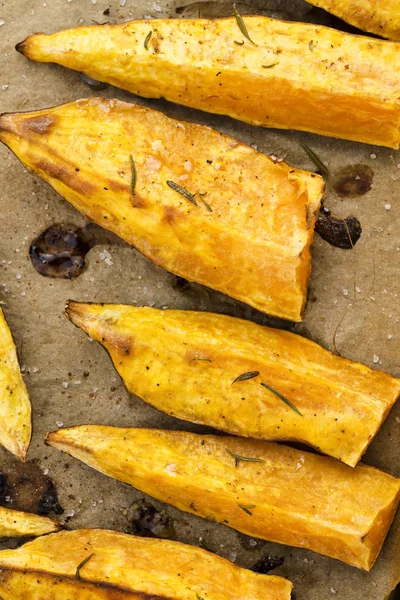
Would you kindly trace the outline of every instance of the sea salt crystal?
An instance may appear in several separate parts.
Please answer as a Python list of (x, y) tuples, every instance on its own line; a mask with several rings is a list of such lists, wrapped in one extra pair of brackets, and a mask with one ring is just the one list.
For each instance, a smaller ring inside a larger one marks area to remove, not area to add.
[(19, 280), (22, 278), (22, 275), (18, 273), (16, 276), (16, 279)]
[(389, 203), (385, 204), (385, 208), (386, 210), (390, 210), (391, 209), (391, 205), (392, 204)]
[(370, 155), (370, 157), (373, 161), (374, 160), (377, 158), (377, 155), (373, 153)]
[(391, 340), (393, 336), (391, 335), (393, 334), (389, 334), (387, 337), (388, 340)]
[(375, 364), (379, 362), (379, 356), (375, 355), (373, 355), (373, 363), (375, 363)]
[(69, 384), (69, 382), (62, 382), (62, 386), (66, 389), (68, 388)]
[(332, 587), (330, 589), (331, 593), (335, 595), (336, 593), (337, 595), (337, 590)]
[(2, 19), (0, 19), (0, 26), (5, 24), (5, 21)]
[(56, 423), (57, 427), (61, 427), (63, 426), (63, 422), (59, 421), (56, 421)]
[(9, 88), (9, 84), (6, 84), (2, 85), (2, 90), (5, 91)]
[(120, 6), (123, 7), (126, 5), (127, 0), (120, 0)]
[(49, 473), (49, 469), (47, 467), (46, 469), (44, 469), (43, 473), (46, 477)]
[(343, 289), (343, 294), (344, 296), (348, 296), (349, 294), (348, 289)]
[(257, 541), (253, 539), (249, 539), (251, 540), (249, 542), (250, 546), (254, 547), (257, 546)]
[(361, 288), (358, 286), (356, 286), (356, 292), (359, 293), (361, 292)]

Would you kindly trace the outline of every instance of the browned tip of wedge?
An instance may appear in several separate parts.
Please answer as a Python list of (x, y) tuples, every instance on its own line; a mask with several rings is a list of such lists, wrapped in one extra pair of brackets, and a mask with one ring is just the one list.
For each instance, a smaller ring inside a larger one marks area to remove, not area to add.
[(3, 132), (13, 132), (15, 128), (14, 118), (14, 114), (12, 113), (1, 113), (0, 116), (0, 134)]
[(65, 316), (74, 324), (79, 327), (83, 328), (85, 320), (85, 316), (87, 304), (78, 302), (72, 300), (68, 300), (65, 305), (64, 312)]
[(17, 44), (16, 43), (15, 49), (22, 54), (25, 55), (25, 50), (28, 44), (29, 36), (28, 38)]

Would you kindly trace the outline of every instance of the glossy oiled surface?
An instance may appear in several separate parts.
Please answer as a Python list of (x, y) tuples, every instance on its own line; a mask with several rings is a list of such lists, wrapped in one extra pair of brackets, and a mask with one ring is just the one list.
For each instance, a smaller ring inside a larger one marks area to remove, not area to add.
[[(399, 147), (400, 104), (398, 91), (400, 83), (400, 47), (395, 44), (347, 34), (326, 27), (281, 21), (252, 15), (243, 19), (254, 45), (242, 35), (235, 18), (216, 20), (147, 20), (124, 23), (117, 26), (82, 27), (53, 34), (31, 36), (17, 47), (30, 59), (45, 62), (55, 62), (145, 97), (164, 97), (168, 100), (214, 113), (225, 114), (257, 125), (310, 131), (316, 133), (395, 148)], [(152, 31), (147, 50), (144, 43), (148, 33)]]
[[(111, 100), (89, 99), (34, 113), (3, 115), (0, 119), (0, 140), (7, 144), (25, 165), (49, 183), (87, 217), (116, 233), (157, 264), (177, 274), (224, 292), (265, 312), (296, 321), (301, 320), (306, 297), (308, 280), (311, 268), (309, 248), (312, 240), (315, 218), (325, 186), (320, 176), (294, 169), (282, 162), (276, 164), (266, 156), (228, 136), (206, 127), (170, 119), (161, 113), (139, 106)], [(168, 185), (169, 180), (193, 194), (204, 193), (209, 210), (196, 195), (197, 206)], [(131, 190), (132, 174), (130, 155), (134, 160), (137, 177), (134, 194)]]
[[(400, 480), (368, 466), (360, 465), (353, 469), (334, 460), (276, 444), (230, 437), (204, 436), (183, 432), (86, 425), (69, 429), (62, 429), (48, 435), (48, 442), (107, 475), (128, 483), (148, 494), (188, 512), (224, 523), (249, 535), (286, 544), (308, 548), (368, 570), (374, 562), (396, 511), (400, 497)], [(241, 462), (235, 467), (235, 459), (227, 450), (240, 457), (255, 459), (262, 462)]]
[(0, 443), (21, 460), (25, 459), (31, 436), (31, 406), (25, 384), (22, 378), (15, 345), (8, 325), (0, 307)]
[(328, 11), (358, 28), (395, 41), (400, 41), (400, 0), (306, 0), (312, 4)]
[[(58, 576), (63, 582), (53, 600), (104, 598), (117, 599), (123, 598), (196, 600), (200, 597), (218, 600), (234, 600), (241, 598), (248, 600), (289, 600), (292, 584), (281, 577), (260, 575), (238, 567), (226, 560), (196, 547), (163, 540), (141, 538), (111, 531), (91, 529), (87, 530), (66, 531), (38, 539), (16, 550), (7, 550), (0, 552), (0, 593), (7, 591), (6, 600), (16, 597), (11, 594), (15, 591), (18, 599), (30, 600), (47, 599), (56, 581), (53, 576)], [(87, 583), (95, 584), (101, 591), (93, 596), (88, 593)], [(79, 570), (80, 580), (75, 577), (77, 569), (88, 556), (92, 556)], [(25, 584), (29, 588), (25, 596), (18, 595)], [(36, 582), (31, 574), (38, 574)]]
[(38, 536), (57, 531), (59, 529), (59, 525), (53, 520), (49, 518), (35, 514), (0, 507), (0, 538), (11, 537), (34, 536)]
[[(357, 463), (400, 393), (400, 381), (381, 371), (372, 370), (365, 366), (336, 356), (309, 340), (285, 331), (268, 328), (227, 316), (208, 313), (141, 308), (123, 305), (104, 305), (69, 302), (66, 311), (68, 317), (107, 349), (128, 390), (164, 412), (179, 418), (208, 425), (239, 435), (255, 438), (293, 440), (305, 442), (353, 466)], [(248, 380), (232, 383), (239, 376), (253, 371), (259, 372), (258, 376)], [(261, 384), (269, 385), (291, 402), (297, 411)]]

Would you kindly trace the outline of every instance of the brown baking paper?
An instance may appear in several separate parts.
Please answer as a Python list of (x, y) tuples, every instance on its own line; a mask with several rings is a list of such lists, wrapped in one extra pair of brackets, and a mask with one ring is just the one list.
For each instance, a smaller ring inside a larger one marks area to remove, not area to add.
[[(357, 216), (364, 230), (354, 250), (342, 250), (331, 246), (316, 234), (313, 246), (313, 271), (304, 323), (294, 325), (269, 318), (244, 305), (198, 285), (177, 290), (174, 276), (151, 264), (137, 252), (122, 243), (96, 246), (89, 252), (87, 270), (74, 281), (45, 278), (34, 270), (28, 254), (30, 242), (52, 223), (84, 224), (82, 216), (43, 182), (31, 176), (5, 146), (0, 147), (0, 299), (16, 341), (33, 407), (33, 438), (29, 454), (53, 478), (70, 527), (104, 527), (131, 532), (132, 504), (145, 495), (125, 485), (107, 478), (42, 443), (45, 433), (58, 427), (86, 423), (206, 430), (168, 417), (128, 394), (104, 350), (72, 325), (62, 314), (66, 299), (111, 302), (215, 311), (288, 328), (332, 349), (335, 330), (337, 349), (342, 355), (399, 376), (400, 328), (399, 266), (400, 260), (400, 153), (392, 150), (320, 137), (299, 132), (267, 130), (158, 101), (142, 100), (110, 87), (98, 93), (82, 82), (78, 74), (56, 66), (31, 63), (14, 50), (15, 44), (34, 32), (49, 32), (73, 26), (149, 17), (227, 16), (233, 13), (232, 2), (198, 2), (188, 6), (189, 0), (0, 0), (0, 112), (37, 109), (92, 95), (120, 98), (158, 108), (171, 116), (213, 126), (300, 168), (315, 168), (298, 143), (303, 140), (323, 159), (333, 174), (346, 165), (363, 164), (373, 170), (372, 190), (356, 198), (341, 198), (327, 192), (325, 203), (338, 217)], [(266, 555), (285, 558), (283, 565), (272, 572), (294, 581), (296, 600), (384, 600), (400, 578), (400, 516), (395, 521), (375, 567), (369, 574), (312, 552), (246, 538), (237, 532), (152, 501), (154, 505), (173, 518), (177, 539), (186, 543), (201, 544), (247, 568)], [(366, 455), (365, 462), (400, 477), (400, 403), (393, 410)], [(343, 26), (340, 22), (300, 0), (261, 0), (236, 3), (239, 11)], [(13, 462), (4, 450), (0, 453), (1, 465)]]

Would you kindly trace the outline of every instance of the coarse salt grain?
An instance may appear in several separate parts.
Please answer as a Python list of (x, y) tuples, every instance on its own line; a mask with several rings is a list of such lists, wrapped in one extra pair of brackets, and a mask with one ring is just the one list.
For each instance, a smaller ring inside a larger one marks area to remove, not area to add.
[(389, 334), (387, 337), (388, 340), (391, 340), (393, 336), (391, 335), (393, 334)]
[(69, 385), (69, 382), (62, 382), (62, 384), (63, 388), (67, 389)]
[(375, 364), (379, 362), (379, 356), (375, 355), (373, 355), (373, 363), (375, 363)]
[(61, 427), (63, 426), (63, 422), (59, 421), (56, 421), (56, 423), (57, 427)]
[(330, 589), (331, 593), (335, 595), (336, 593), (337, 595), (337, 590), (332, 587)]
[(355, 288), (357, 293), (360, 293), (361, 292), (361, 288), (359, 286), (355, 286), (357, 287)]
[(392, 204), (389, 203), (385, 204), (385, 208), (386, 210), (390, 210), (391, 209), (391, 205)]
[(343, 294), (344, 296), (348, 296), (349, 292), (348, 293), (348, 289), (343, 289)]
[(377, 155), (373, 153), (370, 155), (370, 157), (373, 161), (374, 160), (377, 158)]
[(0, 19), (0, 26), (4, 25), (5, 23), (6, 22), (2, 19)]

